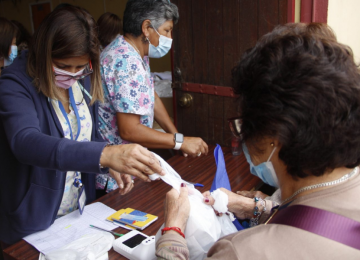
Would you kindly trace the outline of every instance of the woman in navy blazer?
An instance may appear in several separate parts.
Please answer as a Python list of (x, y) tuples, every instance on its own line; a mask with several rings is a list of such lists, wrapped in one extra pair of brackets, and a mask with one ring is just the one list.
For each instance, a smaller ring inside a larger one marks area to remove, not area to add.
[[(119, 179), (119, 172), (135, 176), (145, 181), (150, 181), (148, 175), (156, 172), (163, 174), (161, 167), (152, 154), (139, 145), (128, 145), (108, 146), (98, 133), (98, 102), (103, 100), (99, 64), (99, 45), (96, 32), (96, 23), (89, 13), (83, 9), (71, 6), (55, 10), (46, 17), (35, 34), (28, 52), (24, 52), (3, 73), (0, 79), (0, 198), (0, 240), (3, 246), (11, 244), (30, 234), (48, 228), (56, 219), (64, 192), (65, 180), (68, 171), (81, 172), (81, 181), (84, 186), (88, 203), (95, 199), (95, 173), (105, 173), (110, 167)], [(77, 79), (82, 86), (83, 100), (87, 105), (92, 121), (91, 140), (80, 142), (66, 138), (61, 124), (52, 104), (51, 100), (58, 100), (69, 114), (69, 88), (58, 86), (75, 83)], [(128, 190), (133, 186), (130, 178), (123, 178)], [(61, 71), (62, 78), (57, 75), (55, 71)]]

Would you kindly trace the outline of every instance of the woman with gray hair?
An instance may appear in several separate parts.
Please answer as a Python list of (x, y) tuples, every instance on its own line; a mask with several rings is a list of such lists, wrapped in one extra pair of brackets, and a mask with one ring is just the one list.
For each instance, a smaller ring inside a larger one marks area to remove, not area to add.
[[(148, 148), (173, 149), (182, 151), (185, 156), (189, 155), (193, 157), (208, 153), (208, 146), (201, 138), (191, 137), (185, 137), (177, 131), (168, 114), (161, 100), (154, 90), (154, 84), (150, 73), (149, 58), (161, 58), (170, 50), (172, 43), (172, 29), (179, 19), (178, 8), (167, 0), (128, 0), (123, 18), (123, 28), (124, 36), (119, 35), (101, 52), (101, 63), (102, 81), (104, 92), (104, 102), (99, 109), (100, 124), (99, 128), (103, 138), (115, 144), (138, 143)], [(97, 189), (104, 189), (107, 185), (107, 192), (116, 189), (117, 185), (122, 186), (121, 175), (117, 175), (116, 181), (105, 175), (98, 174), (97, 179)], [(152, 129), (154, 119), (164, 129), (165, 133)]]

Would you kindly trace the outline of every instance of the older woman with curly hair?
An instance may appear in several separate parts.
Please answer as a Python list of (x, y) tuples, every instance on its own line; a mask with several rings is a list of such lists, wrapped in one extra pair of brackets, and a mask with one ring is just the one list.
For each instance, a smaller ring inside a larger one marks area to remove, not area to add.
[[(223, 188), (221, 188), (223, 192), (227, 193), (230, 198), (231, 203), (229, 206), (232, 212), (236, 213), (237, 217), (243, 219), (249, 219), (249, 225), (252, 227), (262, 223), (268, 218), (271, 213), (271, 209), (281, 203), (281, 191), (279, 188), (279, 183), (270, 175), (265, 175), (258, 171), (256, 171), (254, 167), (250, 167), (251, 173), (260, 178), (265, 183), (273, 187), (278, 188), (270, 197), (260, 191), (237, 191), (236, 194)], [(336, 41), (336, 37), (332, 29), (324, 23), (312, 23), (308, 24), (298, 23), (293, 23), (282, 26), (276, 27), (266, 40), (270, 40), (274, 37), (284, 36), (290, 34), (300, 34), (309, 33), (314, 37), (327, 39)], [(208, 199), (204, 202), (209, 205), (213, 205), (216, 201), (211, 197), (210, 192), (205, 192), (204, 195)], [(259, 213), (254, 215), (255, 207)], [(246, 150), (245, 146), (244, 150)], [(249, 160), (248, 155), (247, 158)]]
[[(104, 93), (104, 103), (99, 107), (100, 131), (104, 139), (115, 144), (137, 143), (147, 148), (160, 149), (170, 149), (181, 150), (185, 156), (197, 156), (206, 155), (208, 151), (208, 146), (201, 138), (193, 137), (184, 137), (176, 128), (169, 116), (161, 100), (154, 89), (154, 83), (150, 73), (149, 58), (160, 58), (169, 52), (172, 44), (172, 31), (179, 18), (178, 7), (167, 0), (128, 0), (123, 19), (123, 28), (124, 36), (119, 35), (101, 52), (101, 68)], [(99, 174), (97, 178), (97, 189), (104, 189), (107, 184), (107, 192), (117, 188), (116, 182), (107, 176)], [(154, 120), (162, 127), (165, 133), (152, 129)]]
[[(251, 171), (259, 173), (280, 186), (281, 194), (281, 203), (263, 224), (224, 237), (214, 244), (207, 254), (209, 259), (360, 259), (359, 233), (360, 219), (360, 205), (357, 198), (360, 191), (360, 179), (358, 166), (360, 162), (360, 75), (350, 48), (337, 42), (335, 38), (317, 34), (310, 30), (299, 30), (291, 24), (279, 27), (259, 40), (255, 47), (245, 53), (239, 63), (233, 70), (234, 91), (240, 96), (239, 103), (241, 113), (243, 145), (245, 155), (250, 165)], [(179, 193), (173, 189), (167, 194), (165, 206), (165, 227), (179, 227), (180, 229), (166, 231), (157, 243), (157, 255), (159, 259), (189, 259), (189, 253), (185, 240), (179, 233), (185, 229), (189, 212), (189, 205), (185, 184)], [(229, 210), (236, 211), (234, 196), (229, 196)]]

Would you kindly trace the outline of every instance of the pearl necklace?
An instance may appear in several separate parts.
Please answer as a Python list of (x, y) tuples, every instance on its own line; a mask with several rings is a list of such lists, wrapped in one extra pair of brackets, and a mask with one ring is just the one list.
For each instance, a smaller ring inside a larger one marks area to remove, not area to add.
[(134, 48), (138, 53), (140, 56), (140, 58), (144, 67), (145, 71), (147, 67), (144, 62), (141, 56), (141, 54), (137, 47), (136, 46), (133, 42), (129, 37), (125, 37), (131, 42), (129, 42), (132, 47), (134, 47)]
[(298, 190), (292, 195), (283, 201), (282, 204), (283, 204), (289, 201), (299, 194), (300, 193), (305, 191), (322, 187), (325, 187), (335, 185), (343, 182), (347, 180), (353, 176), (358, 173), (358, 171), (359, 167), (355, 167), (350, 173), (346, 174), (340, 178), (336, 180), (328, 182), (307, 186), (302, 188)]

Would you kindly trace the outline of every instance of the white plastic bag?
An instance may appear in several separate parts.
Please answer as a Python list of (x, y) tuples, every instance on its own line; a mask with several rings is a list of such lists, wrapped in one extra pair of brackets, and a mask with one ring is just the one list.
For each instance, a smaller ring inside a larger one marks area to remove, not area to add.
[(154, 86), (155, 90), (159, 97), (164, 98), (168, 98), (173, 96), (172, 91), (171, 82), (172, 84), (172, 76), (170, 71), (165, 71), (167, 72), (159, 72), (151, 73), (153, 78), (154, 78)]
[(113, 235), (109, 233), (105, 232), (98, 232), (94, 233), (85, 235), (78, 239), (68, 244), (57, 250), (51, 252), (45, 255), (40, 254), (39, 260), (64, 260), (62, 259), (71, 260), (96, 260), (103, 259), (104, 255), (112, 248), (113, 241), (115, 240)]
[[(197, 260), (204, 259), (208, 251), (215, 242), (222, 236), (237, 232), (237, 230), (227, 214), (221, 217), (217, 217), (212, 207), (204, 203), (202, 194), (192, 185), (181, 179), (180, 175), (158, 155), (154, 154), (159, 161), (166, 174), (165, 176), (158, 176), (160, 175), (151, 176), (151, 179), (156, 179), (159, 177), (174, 188), (179, 192), (181, 183), (186, 183), (189, 191), (190, 212), (186, 228), (184, 232), (190, 254), (190, 260)], [(164, 227), (161, 227), (156, 236), (157, 240), (160, 236), (161, 230)]]

